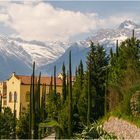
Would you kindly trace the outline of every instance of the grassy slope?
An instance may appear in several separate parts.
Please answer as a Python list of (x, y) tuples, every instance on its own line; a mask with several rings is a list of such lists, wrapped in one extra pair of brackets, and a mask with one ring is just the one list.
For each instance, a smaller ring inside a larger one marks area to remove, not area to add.
[(114, 111), (107, 113), (108, 114), (99, 120), (100, 123), (104, 123), (106, 121), (112, 116), (114, 116), (120, 118), (129, 122), (136, 125), (136, 126), (140, 128), (140, 117), (136, 117), (132, 116), (130, 108), (130, 101), (132, 94), (136, 92), (136, 91), (140, 91), (140, 80), (139, 82), (130, 88), (130, 90), (126, 93), (125, 94), (123, 103), (120, 104)]

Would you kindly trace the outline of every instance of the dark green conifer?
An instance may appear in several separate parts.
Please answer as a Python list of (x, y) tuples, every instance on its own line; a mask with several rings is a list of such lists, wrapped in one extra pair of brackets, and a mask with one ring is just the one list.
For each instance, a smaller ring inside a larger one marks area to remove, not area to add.
[(69, 106), (68, 119), (68, 134), (70, 138), (72, 135), (72, 77), (71, 64), (71, 50), (69, 53), (69, 97), (68, 102), (69, 100), (68, 104), (69, 102)]
[(90, 116), (91, 112), (91, 88), (90, 81), (91, 79), (90, 75), (91, 71), (90, 73), (90, 68), (89, 66), (88, 79), (88, 103), (87, 116), (87, 125), (89, 128), (90, 122), (90, 117), (91, 115)]
[(31, 100), (32, 104), (32, 106), (31, 104), (32, 108), (31, 111), (32, 109), (31, 116), (32, 116), (31, 123), (31, 138), (34, 139), (35, 137), (35, 62), (33, 62), (33, 68), (32, 81), (32, 102)]
[(16, 103), (17, 97), (16, 93), (14, 93), (14, 139), (16, 139)]
[(119, 51), (118, 40), (116, 42), (116, 55), (118, 58), (119, 54)]
[(49, 87), (49, 93), (52, 93), (53, 89), (53, 77), (51, 75), (51, 79)]
[(63, 79), (62, 88), (63, 102), (65, 102), (66, 98), (66, 79), (65, 66), (63, 62), (62, 69), (62, 73)]
[(54, 66), (54, 95), (56, 98), (56, 66)]

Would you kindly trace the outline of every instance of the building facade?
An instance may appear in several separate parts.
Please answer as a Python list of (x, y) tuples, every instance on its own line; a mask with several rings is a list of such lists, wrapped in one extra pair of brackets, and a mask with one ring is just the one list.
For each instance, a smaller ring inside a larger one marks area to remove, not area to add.
[[(19, 118), (20, 110), (26, 110), (29, 104), (30, 96), (30, 90), (31, 80), (31, 76), (17, 75), (14, 72), (9, 79), (5, 82), (1, 82), (0, 87), (0, 92), (1, 92), (3, 96), (2, 101), (2, 107), (10, 107), (13, 113), (14, 109), (14, 103), (15, 101), (16, 117)], [(52, 77), (48, 77), (44, 76), (46, 77), (41, 77), (40, 84), (40, 92), (42, 95), (42, 88), (45, 83), (46, 86), (46, 95), (47, 93), (48, 95), (50, 86), (51, 78)], [(61, 94), (62, 92), (62, 79), (57, 77), (56, 80), (56, 89), (57, 93)], [(52, 80), (52, 84), (54, 83)]]
[(6, 82), (0, 82), (0, 98), (2, 106), (5, 107), (7, 106), (7, 87)]

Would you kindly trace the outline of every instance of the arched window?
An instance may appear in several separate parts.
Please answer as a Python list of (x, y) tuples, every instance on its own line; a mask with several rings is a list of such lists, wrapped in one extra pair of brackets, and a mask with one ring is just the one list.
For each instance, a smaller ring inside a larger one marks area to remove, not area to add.
[(12, 102), (12, 94), (13, 93), (9, 92), (9, 102)]
[(14, 95), (14, 102), (17, 102), (17, 92), (15, 90)]
[(26, 93), (26, 102), (29, 102), (30, 100), (30, 92), (28, 90)]

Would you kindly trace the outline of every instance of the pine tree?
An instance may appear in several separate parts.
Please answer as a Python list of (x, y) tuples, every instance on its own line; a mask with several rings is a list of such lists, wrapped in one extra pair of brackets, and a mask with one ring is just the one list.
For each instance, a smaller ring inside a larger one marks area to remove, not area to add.
[(90, 77), (91, 71), (91, 67), (89, 63), (88, 79), (88, 103), (87, 116), (87, 124), (88, 128), (90, 124), (91, 110), (91, 75)]
[(66, 98), (66, 79), (65, 66), (63, 62), (62, 69), (62, 73), (63, 79), (62, 90), (63, 100), (63, 104), (65, 102)]
[(17, 98), (14, 92), (14, 139), (16, 139), (16, 99), (17, 101), (16, 97)]
[(32, 97), (31, 101), (32, 103), (31, 108), (32, 106), (31, 113), (31, 118), (32, 116), (31, 121), (31, 138), (34, 139), (35, 137), (35, 62), (33, 62), (33, 67), (32, 80)]
[(77, 79), (78, 72), (78, 68), (76, 66), (75, 75), (75, 79)]
[(83, 78), (84, 74), (83, 69), (83, 64), (82, 60), (80, 60), (80, 64), (78, 68), (78, 73), (80, 81), (80, 87), (78, 88), (82, 89), (83, 83), (84, 76)]
[(38, 110), (38, 114), (40, 110), (40, 90), (41, 78), (41, 73), (40, 71), (38, 82), (37, 94), (38, 94), (37, 104), (38, 108), (37, 106)]
[(52, 93), (53, 89), (53, 77), (51, 75), (51, 79), (49, 87), (49, 93)]
[(70, 138), (72, 135), (72, 77), (71, 64), (71, 50), (69, 53), (69, 106), (68, 119), (68, 134)]
[(108, 64), (108, 58), (105, 51), (103, 47), (99, 45), (100, 44), (95, 45), (91, 42), (90, 50), (87, 59), (87, 72), (89, 72), (90, 76), (89, 78), (90, 82), (88, 83), (90, 83), (91, 103), (91, 107), (92, 107), (90, 115), (92, 116), (92, 120), (94, 119), (98, 119), (100, 117), (104, 115), (104, 103), (105, 87), (104, 88), (105, 84), (106, 70), (105, 72), (106, 67)]
[(119, 54), (119, 51), (118, 40), (116, 42), (116, 55), (118, 58)]
[(135, 30), (133, 28), (132, 33), (132, 38), (135, 38)]
[(47, 85), (43, 84), (42, 91), (41, 104), (41, 121), (44, 121), (45, 119), (45, 104), (46, 90), (46, 86)]
[(54, 95), (56, 98), (56, 66), (54, 66)]
[(32, 125), (32, 100), (33, 102), (32, 97), (32, 76), (31, 74), (31, 79), (30, 92), (30, 96), (29, 109), (29, 134), (28, 138), (31, 139), (31, 135)]
[(0, 95), (0, 114), (2, 110), (2, 95)]

